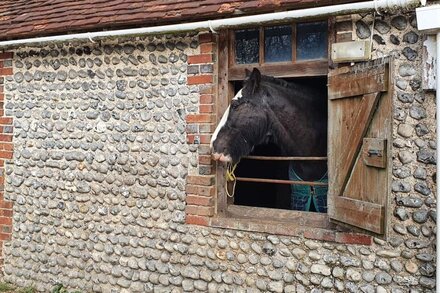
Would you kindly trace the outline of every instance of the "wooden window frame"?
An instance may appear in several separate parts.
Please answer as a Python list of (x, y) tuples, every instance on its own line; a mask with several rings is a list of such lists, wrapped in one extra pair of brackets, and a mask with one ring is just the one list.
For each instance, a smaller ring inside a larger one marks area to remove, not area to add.
[[(245, 230), (290, 235), (297, 235), (304, 232), (309, 228), (336, 230), (336, 224), (331, 222), (327, 213), (318, 213), (301, 211), (234, 205), (233, 200), (226, 195), (225, 188), (225, 165), (218, 162), (216, 170), (217, 184), (216, 215), (211, 221), (212, 227), (233, 228)], [(264, 37), (263, 33), (266, 26), (258, 26), (260, 33), (260, 55), (258, 64), (235, 64), (234, 30), (224, 30), (219, 33), (218, 42), (218, 58), (224, 62), (219, 62), (218, 74), (217, 116), (219, 120), (227, 107), (234, 94), (232, 82), (245, 79), (245, 69), (251, 70), (257, 65), (262, 74), (283, 78), (327, 76), (330, 63), (330, 52), (331, 44), (335, 42), (334, 18), (328, 18), (328, 59), (305, 60), (295, 61), (297, 56), (292, 56), (292, 62), (261, 63), (264, 58)], [(292, 44), (292, 55), (296, 55), (296, 25), (292, 23)], [(321, 18), (309, 22), (323, 21)], [(338, 228), (347, 231), (352, 229)], [(271, 26), (284, 24), (275, 24)]]

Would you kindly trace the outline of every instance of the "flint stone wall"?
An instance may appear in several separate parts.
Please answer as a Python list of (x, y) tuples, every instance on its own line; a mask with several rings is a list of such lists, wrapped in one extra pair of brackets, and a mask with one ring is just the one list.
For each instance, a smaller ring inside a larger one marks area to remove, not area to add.
[[(35, 285), (39, 291), (46, 292), (56, 283), (87, 292), (261, 292), (434, 292), (434, 250), (435, 200), (432, 176), (434, 172), (435, 137), (433, 96), (420, 90), (421, 38), (415, 27), (413, 15), (376, 18), (373, 40), (374, 56), (396, 54), (396, 90), (394, 110), (393, 177), (387, 240), (375, 239), (372, 246), (347, 245), (308, 240), (301, 237), (289, 237), (189, 225), (185, 224), (185, 175), (197, 173), (197, 145), (186, 144), (185, 115), (197, 112), (200, 87), (187, 85), (187, 55), (197, 53), (199, 49), (196, 35), (152, 37), (108, 41), (101, 44), (66, 44), (16, 50), (13, 62), (14, 76), (5, 79), (6, 115), (14, 118), (14, 158), (6, 164), (5, 196), (14, 202), (12, 241), (5, 244), (5, 279), (18, 285)], [(372, 17), (353, 16), (354, 38), (367, 38), (371, 36)]]

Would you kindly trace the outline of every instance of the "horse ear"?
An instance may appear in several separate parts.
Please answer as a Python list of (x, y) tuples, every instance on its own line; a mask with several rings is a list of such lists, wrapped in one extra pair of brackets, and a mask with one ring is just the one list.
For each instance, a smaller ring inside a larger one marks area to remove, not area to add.
[(260, 84), (261, 79), (261, 75), (260, 71), (256, 68), (253, 68), (253, 70), (249, 77), (249, 81), (248, 79), (249, 85), (250, 85), (252, 90), (252, 94), (256, 92), (257, 91)]

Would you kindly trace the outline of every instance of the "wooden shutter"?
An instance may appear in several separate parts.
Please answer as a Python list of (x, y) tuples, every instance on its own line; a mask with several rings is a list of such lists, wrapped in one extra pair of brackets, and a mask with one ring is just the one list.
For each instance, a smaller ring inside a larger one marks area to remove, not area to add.
[(390, 59), (382, 59), (363, 63), (350, 67), (339, 68), (329, 74), (329, 130), (328, 147), (329, 181), (328, 210), (330, 218), (338, 221), (380, 234), (384, 234), (385, 210), (389, 191), (390, 151), (392, 124), (392, 80), (390, 76)]

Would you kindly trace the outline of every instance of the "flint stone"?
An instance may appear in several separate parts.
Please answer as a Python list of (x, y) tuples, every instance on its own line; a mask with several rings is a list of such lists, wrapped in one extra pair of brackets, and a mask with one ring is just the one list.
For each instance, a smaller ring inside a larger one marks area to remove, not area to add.
[(380, 272), (376, 274), (375, 279), (378, 284), (382, 285), (386, 285), (391, 283), (392, 279), (392, 278), (388, 273), (384, 272)]
[(411, 171), (410, 168), (403, 166), (401, 167), (393, 167), (393, 175), (401, 179), (403, 179), (409, 177), (411, 175)]
[(436, 156), (435, 151), (427, 149), (423, 149), (417, 152), (417, 160), (420, 162), (427, 164), (436, 164)]
[(397, 36), (393, 34), (391, 34), (390, 37), (390, 42), (395, 45), (399, 45), (400, 44), (400, 40), (399, 40), (398, 36)]
[(409, 183), (401, 181), (393, 181), (392, 184), (392, 191), (397, 192), (407, 193), (411, 191), (411, 186)]
[[(406, 230), (404, 225), (398, 224), (394, 224), (393, 229), (396, 232), (402, 235), (405, 235), (406, 234)], [(407, 215), (406, 213), (405, 211), (405, 215)]]
[(401, 207), (397, 207), (394, 212), (394, 216), (396, 216), (399, 220), (404, 221), (408, 219), (409, 217), (405, 208)]
[(426, 182), (417, 182), (414, 186), (414, 190), (422, 194), (423, 195), (427, 196), (431, 194), (431, 190), (430, 189), (427, 185)]
[(415, 67), (410, 64), (403, 64), (399, 66), (399, 72), (400, 76), (404, 77), (411, 76), (415, 75), (417, 72), (415, 68)]
[(415, 239), (409, 239), (405, 241), (405, 244), (408, 248), (413, 249), (419, 249), (429, 247), (430, 243), (431, 242), (423, 240)]
[(427, 115), (425, 109), (420, 106), (414, 105), (410, 108), (410, 109), (409, 113), (411, 117), (417, 120), (419, 120), (427, 117)]
[(425, 125), (427, 124), (421, 123), (420, 123), (415, 126), (415, 128), (416, 134), (420, 137), (421, 137), (429, 133), (429, 128)]
[(401, 196), (400, 195), (396, 197), (396, 204), (400, 206), (402, 206), (414, 208), (418, 208), (422, 206), (423, 205), (423, 201), (420, 198), (412, 196), (405, 196), (407, 197)]
[(402, 51), (403, 55), (410, 61), (414, 61), (418, 56), (418, 55), (417, 51), (414, 50), (409, 47), (405, 47)]
[(410, 44), (414, 44), (418, 42), (419, 36), (413, 31), (411, 31), (403, 35), (403, 41)]
[(386, 44), (383, 38), (379, 35), (377, 34), (375, 34), (374, 33), (373, 38), (376, 42), (377, 43), (380, 45), (382, 45)]
[(381, 34), (385, 34), (389, 32), (391, 28), (389, 24), (384, 21), (380, 20), (376, 20), (375, 23), (374, 28)]
[(412, 136), (414, 128), (411, 125), (402, 123), (398, 127), (398, 131), (397, 129), (398, 134), (402, 136), (403, 137), (408, 138)]
[(326, 276), (330, 276), (331, 274), (331, 269), (327, 265), (319, 264), (313, 264), (311, 267), (311, 272), (315, 274), (318, 274)]
[(412, 217), (415, 222), (421, 224), (421, 223), (425, 223), (428, 219), (428, 211), (423, 209), (422, 209), (414, 212)]
[(365, 39), (371, 36), (371, 31), (369, 27), (364, 21), (360, 20), (359, 20), (355, 23), (356, 27), (356, 31), (357, 35), (360, 39)]
[(403, 29), (404, 31), (408, 23), (406, 18), (404, 16), (400, 15), (395, 17), (391, 19), (391, 25), (397, 29), (402, 31)]

